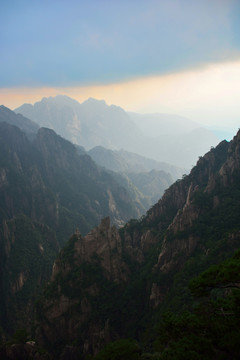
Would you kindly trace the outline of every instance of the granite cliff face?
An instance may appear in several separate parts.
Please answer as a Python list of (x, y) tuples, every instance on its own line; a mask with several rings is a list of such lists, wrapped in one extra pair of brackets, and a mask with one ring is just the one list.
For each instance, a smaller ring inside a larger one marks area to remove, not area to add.
[[(116, 227), (110, 225), (110, 218), (108, 217), (102, 220), (99, 226), (90, 231), (85, 237), (82, 237), (78, 229), (77, 231), (76, 229), (74, 246), (73, 250), (74, 260), (76, 263), (85, 262), (91, 262), (93, 256), (99, 259), (99, 263), (104, 273), (104, 277), (113, 282), (118, 283), (122, 281), (127, 281), (127, 267), (123, 264), (122, 255), (122, 240)], [(53, 280), (57, 277), (58, 273), (61, 269), (56, 261), (53, 268), (52, 278)]]
[[(121, 230), (115, 227), (131, 217), (136, 217), (138, 212), (125, 189), (119, 186), (111, 175), (98, 167), (86, 154), (48, 129), (41, 128), (34, 137), (26, 136), (18, 127), (0, 122), (0, 220), (2, 225), (0, 229), (0, 318), (2, 327), (9, 335), (17, 328), (36, 326), (37, 343), (46, 348), (56, 358), (68, 358), (70, 351), (82, 357), (96, 353), (108, 342), (124, 338), (140, 339), (153, 328), (155, 319), (165, 310), (171, 309), (180, 310), (189, 303), (188, 281), (196, 274), (232, 255), (240, 243), (240, 192), (239, 188), (240, 172), (240, 131), (230, 143), (224, 141), (200, 158), (190, 174), (173, 184), (141, 220), (130, 220)], [(34, 321), (33, 305), (43, 284), (49, 279), (52, 270), (51, 280), (44, 291), (35, 309), (38, 320)], [(77, 226), (79, 228), (60, 252), (52, 266), (59, 249)]]
[(132, 220), (118, 231), (110, 226), (109, 219), (105, 219), (100, 225), (83, 238), (77, 232), (55, 262), (51, 284), (45, 289), (45, 295), (40, 303), (39, 316), (45, 320), (38, 323), (38, 337), (40, 342), (50, 348), (60, 338), (63, 346), (57, 348), (60, 353), (69, 342), (74, 342), (82, 354), (95, 353), (106, 343), (124, 337), (140, 338), (143, 331), (153, 323), (152, 314), (157, 314), (165, 309), (181, 307), (181, 302), (187, 303), (189, 298), (187, 283), (192, 277), (212, 264), (217, 263), (229, 256), (240, 246), (240, 230), (239, 225), (240, 211), (239, 207), (240, 195), (239, 185), (240, 173), (240, 131), (230, 143), (224, 141), (200, 159), (189, 175), (178, 181), (167, 190), (161, 200), (151, 208), (141, 220)]
[[(189, 257), (194, 251), (198, 243), (201, 242), (201, 236), (196, 233), (193, 235), (189, 230), (195, 225), (193, 224), (211, 208), (217, 213), (218, 209), (223, 205), (222, 193), (226, 187), (230, 188), (233, 183), (237, 186), (237, 179), (240, 173), (239, 146), (240, 134), (239, 132), (231, 143), (223, 142), (215, 149), (206, 154), (203, 158), (200, 158), (196, 166), (187, 179), (188, 184), (188, 190), (185, 194), (185, 198), (181, 207), (178, 211), (167, 229), (167, 233), (171, 234), (165, 236), (162, 250), (159, 256), (157, 265), (161, 271), (167, 271), (183, 261), (176, 255), (181, 254), (185, 257)], [(184, 237), (180, 242), (177, 235), (178, 234), (185, 231), (189, 232), (189, 235)], [(173, 237), (176, 236), (176, 241), (168, 241), (169, 237)], [(199, 203), (198, 197), (202, 196), (203, 201)], [(206, 210), (206, 202), (208, 208)], [(218, 190), (222, 187), (221, 191)]]
[[(76, 148), (69, 142), (56, 135), (52, 130), (41, 128), (32, 142), (16, 127), (1, 122), (1, 162), (0, 170), (1, 204), (3, 211), (7, 212), (8, 218), (14, 216), (20, 211), (34, 219), (57, 225), (64, 209), (79, 210), (82, 206), (92, 219), (86, 227), (88, 220), (79, 225), (79, 220), (85, 215), (83, 210), (76, 223), (84, 234), (104, 216), (109, 215), (114, 224), (123, 224), (130, 216), (137, 217), (138, 213), (125, 189), (120, 187), (110, 174), (98, 168), (87, 154), (79, 155)], [(43, 205), (39, 210), (39, 203)]]
[[(110, 216), (112, 222), (117, 226), (122, 225), (130, 218), (139, 216), (137, 204), (133, 202), (126, 189), (120, 186), (109, 173), (98, 167), (86, 153), (79, 155), (78, 149), (74, 145), (58, 136), (52, 129), (40, 128), (34, 136), (27, 135), (18, 127), (8, 122), (19, 123), (24, 118), (8, 110), (0, 108), (0, 114), (6, 114), (6, 122), (1, 122), (4, 118), (0, 117), (0, 254), (0, 288), (1, 292), (0, 309), (0, 324), (6, 333), (11, 334), (16, 328), (31, 327), (33, 316), (32, 304), (43, 283), (49, 279), (53, 262), (59, 250), (77, 226), (84, 235), (105, 216)], [(32, 123), (26, 119), (22, 123), (31, 128)]]
[[(123, 257), (123, 248), (121, 238), (115, 226), (110, 226), (110, 218), (104, 218), (98, 227), (95, 228), (83, 238), (77, 229), (66, 248), (62, 250), (53, 267), (51, 282), (45, 293), (45, 301), (40, 310), (41, 314), (44, 318), (38, 331), (38, 337), (44, 346), (46, 340), (53, 344), (58, 343), (63, 345), (73, 341), (81, 345), (85, 352), (96, 352), (114, 336), (114, 331), (109, 325), (109, 321), (104, 318), (112, 305), (108, 304), (106, 310), (104, 303), (113, 301), (118, 292), (129, 279), (130, 271), (129, 267)], [(87, 332), (80, 331), (87, 325)]]
[(3, 220), (0, 232), (0, 249), (1, 253), (0, 270), (1, 268), (0, 283), (1, 296), (0, 305), (0, 316), (1, 326), (5, 334), (12, 334), (17, 329), (30, 329), (32, 325), (34, 316), (33, 305), (36, 300), (40, 287), (47, 282), (50, 276), (53, 262), (59, 250), (59, 245), (54, 232), (50, 227), (45, 224), (38, 221), (34, 221), (22, 214), (19, 214), (10, 219)]

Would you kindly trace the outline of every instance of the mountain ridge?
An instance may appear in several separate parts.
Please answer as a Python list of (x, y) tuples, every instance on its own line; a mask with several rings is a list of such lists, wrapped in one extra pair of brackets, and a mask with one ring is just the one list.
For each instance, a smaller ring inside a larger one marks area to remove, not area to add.
[[(0, 224), (0, 248), (1, 252), (0, 273), (0, 283), (1, 293), (0, 312), (1, 326), (6, 334), (12, 334), (14, 330), (24, 327), (31, 327), (33, 316), (33, 304), (43, 283), (49, 280), (52, 264), (59, 250), (70, 235), (77, 227), (85, 234), (106, 215), (110, 215), (117, 226), (122, 225), (129, 217), (138, 217), (142, 210), (141, 203), (133, 202), (127, 190), (118, 184), (112, 175), (97, 166), (88, 154), (79, 155), (78, 150), (73, 144), (57, 135), (52, 129), (40, 128), (35, 136), (30, 138), (17, 126), (0, 121)], [(19, 118), (16, 114), (12, 113), (13, 117)]]
[[(139, 220), (130, 220), (117, 234), (107, 218), (83, 239), (78, 233), (73, 236), (67, 248), (62, 250), (60, 257), (56, 261), (56, 271), (42, 301), (40, 315), (45, 319), (43, 323), (39, 322), (39, 340), (44, 345), (44, 338), (52, 339), (52, 343), (56, 342), (55, 334), (59, 322), (63, 325), (58, 335), (62, 342), (75, 341), (83, 354), (96, 353), (108, 342), (125, 338), (136, 338), (139, 342), (143, 334), (140, 329), (150, 331), (163, 311), (171, 309), (179, 310), (190, 304), (191, 300), (187, 284), (190, 279), (213, 264), (217, 264), (233, 254), (239, 248), (240, 240), (239, 218), (240, 141), (240, 131), (230, 143), (224, 141), (200, 158), (192, 171), (181, 180), (177, 181), (166, 190), (162, 198)], [(112, 243), (112, 262), (104, 260)], [(77, 328), (81, 329), (78, 339), (74, 336)], [(111, 281), (111, 274), (115, 274), (114, 282)], [(65, 314), (74, 314), (69, 318)], [(101, 274), (100, 278), (93, 274)], [(64, 299), (61, 304), (61, 295)], [(51, 348), (53, 352), (58, 349)], [(89, 248), (85, 245), (89, 242)], [(86, 276), (88, 281), (84, 282)]]
[(98, 164), (110, 170), (120, 172), (134, 173), (143, 172), (148, 172), (152, 170), (159, 170), (164, 171), (170, 174), (173, 178), (175, 180), (182, 177), (182, 175), (188, 172), (188, 170), (180, 167), (174, 166), (164, 162), (159, 162), (155, 160), (141, 156), (141, 155), (129, 152), (123, 149), (117, 150), (113, 150), (107, 149), (101, 146), (97, 146), (89, 150), (88, 153)]
[[(108, 106), (105, 101), (90, 99), (81, 104), (74, 100), (65, 96), (60, 96), (53, 98), (48, 98), (38, 102), (33, 105), (23, 105), (14, 111), (19, 112), (42, 126), (53, 128), (57, 133), (76, 144), (84, 146), (88, 150), (99, 145), (112, 150), (117, 150), (124, 149), (131, 152), (160, 161), (164, 161), (171, 164), (190, 169), (196, 161), (198, 156), (203, 155), (211, 146), (215, 146), (219, 141), (217, 137), (210, 131), (206, 129), (202, 130), (196, 129), (194, 124), (194, 133), (187, 131), (180, 134), (173, 134), (170, 138), (160, 134), (159, 131), (153, 128), (154, 138), (144, 134), (132, 119), (130, 115), (118, 106), (114, 105)], [(204, 130), (204, 135), (200, 137)]]
[[(140, 189), (136, 186), (137, 182), (135, 180), (135, 184), (132, 184), (130, 178), (125, 174), (116, 174), (108, 171), (109, 175), (113, 177), (119, 185), (125, 187), (135, 204), (139, 210), (138, 215), (142, 215), (155, 200), (161, 196), (164, 189), (172, 183), (172, 179), (167, 175), (163, 173), (156, 173), (154, 177), (151, 173), (142, 175), (157, 183), (156, 184), (154, 192), (149, 193), (149, 190), (145, 191), (143, 187), (142, 189), (144, 193), (142, 194)], [(105, 152), (105, 155), (108, 154), (108, 158), (112, 157), (111, 162), (113, 166), (109, 166), (110, 170), (116, 168), (117, 162), (130, 170), (139, 166), (134, 163), (144, 163), (145, 167), (150, 165), (154, 167), (156, 164), (153, 160), (148, 160), (133, 154), (122, 152), (120, 158), (118, 154), (113, 157), (113, 151), (102, 148)], [(32, 129), (32, 122), (26, 118), (22, 117), (22, 115), (17, 115), (9, 109), (2, 107), (0, 110), (0, 121), (4, 120), (11, 124), (15, 124), (24, 131), (26, 127), (23, 126), (27, 124), (31, 126), (31, 130), (35, 130), (35, 133), (26, 132), (29, 140), (34, 142), (37, 136), (37, 132), (39, 129), (38, 124)], [(161, 169), (162, 167), (169, 169), (174, 173), (181, 172), (181, 170), (166, 164), (157, 164)], [(87, 155), (87, 153), (83, 147), (75, 145), (80, 156)], [(96, 159), (93, 155), (91, 151), (92, 157), (100, 165), (104, 165), (99, 159), (99, 155)], [(73, 100), (63, 96), (60, 99), (64, 98), (68, 102)], [(133, 160), (126, 164), (126, 158)], [(57, 155), (56, 151), (53, 147), (52, 151)], [(157, 184), (158, 182), (160, 186), (158, 191)], [(53, 103), (57, 98), (52, 98)], [(54, 133), (52, 132), (49, 131), (49, 135)], [(45, 135), (47, 134), (47, 130), (45, 130)], [(4, 116), (6, 112), (8, 116)], [(47, 99), (44, 100), (46, 103)], [(104, 106), (107, 107), (106, 103)], [(42, 130), (38, 133), (40, 134)]]

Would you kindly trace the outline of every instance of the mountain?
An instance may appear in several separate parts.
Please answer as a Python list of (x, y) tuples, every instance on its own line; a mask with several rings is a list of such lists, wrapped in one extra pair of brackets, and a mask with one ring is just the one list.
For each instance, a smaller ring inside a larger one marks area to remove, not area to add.
[[(145, 211), (155, 203), (163, 194), (166, 189), (177, 179), (182, 177), (186, 170), (166, 163), (161, 163), (124, 150), (114, 151), (98, 146), (88, 151), (88, 153), (98, 165), (102, 166), (107, 169), (117, 172), (117, 174), (112, 173), (118, 183), (128, 189), (129, 192), (133, 191), (135, 186), (135, 196), (133, 192), (133, 198), (144, 196), (140, 202), (145, 205)], [(141, 193), (137, 194), (136, 190)]]
[[(155, 187), (155, 192), (151, 191), (143, 191), (142, 193), (143, 188), (139, 189), (136, 181), (132, 185), (130, 177), (125, 174), (117, 174), (108, 172), (116, 181), (116, 182), (128, 190), (135, 205), (138, 209), (137, 215), (139, 216), (145, 213), (150, 206), (159, 198), (162, 196), (163, 192), (173, 181), (171, 177), (163, 172), (147, 174), (144, 174), (145, 178), (147, 175), (152, 182), (159, 183), (159, 188)], [(119, 151), (123, 155), (115, 155), (116, 152), (100, 147), (89, 150), (89, 154), (97, 164), (103, 166), (103, 161), (106, 165), (106, 160), (111, 158), (109, 165), (105, 168), (112, 170), (120, 168), (120, 163), (130, 171), (131, 169), (136, 170), (155, 167), (158, 168), (165, 168), (170, 170), (174, 174), (182, 174), (184, 171), (173, 166), (164, 163), (160, 164), (158, 162), (148, 159), (146, 159), (138, 155), (132, 153), (128, 153), (123, 150)], [(15, 125), (25, 132), (30, 140), (34, 139), (39, 128), (37, 124), (19, 114), (16, 114), (9, 109), (1, 105), (0, 112), (0, 122), (4, 121), (10, 124)], [(88, 155), (82, 146), (76, 145), (77, 149), (79, 155)], [(126, 159), (132, 159), (130, 161)]]
[[(140, 214), (135, 205), (130, 205), (129, 200), (124, 199), (124, 189), (119, 186), (108, 172), (98, 167), (88, 155), (82, 147), (75, 146), (68, 141), (60, 137), (52, 130), (45, 128), (40, 128), (29, 120), (19, 115), (4, 107), (0, 107), (0, 125), (2, 130), (1, 137), (2, 155), (2, 166), (6, 166), (16, 173), (16, 176), (23, 176), (24, 180), (20, 184), (25, 186), (29, 191), (34, 187), (30, 184), (32, 175), (29, 171), (37, 170), (39, 173), (36, 177), (36, 184), (43, 186), (46, 192), (49, 189), (59, 197), (64, 187), (69, 194), (76, 200), (64, 198), (69, 203), (64, 205), (66, 209), (70, 206), (84, 207), (85, 211), (90, 211), (91, 216), (91, 224), (87, 226), (84, 220), (80, 229), (83, 233), (92, 226), (100, 221), (102, 215), (98, 216), (98, 207), (108, 209), (106, 214), (110, 211), (109, 215), (115, 224), (122, 224), (127, 218), (128, 211), (121, 212), (120, 207), (117, 211), (115, 201), (119, 200), (123, 205), (125, 200), (132, 216), (137, 216)], [(31, 125), (31, 132), (35, 132), (35, 137), (30, 139), (25, 135), (29, 132), (22, 132), (18, 129), (28, 129)], [(101, 205), (97, 204), (101, 197), (106, 197)], [(7, 174), (7, 170), (2, 167), (2, 173)], [(12, 213), (17, 207), (13, 202)], [(88, 205), (84, 204), (83, 197), (86, 198)], [(16, 126), (8, 126), (9, 123), (18, 125)], [(4, 180), (6, 175), (2, 175)], [(108, 195), (103, 195), (106, 191)], [(28, 214), (32, 211), (27, 210)], [(52, 197), (48, 194), (48, 198)], [(120, 200), (122, 194), (123, 198)]]
[(138, 173), (149, 172), (153, 170), (163, 171), (170, 174), (173, 179), (176, 180), (182, 177), (182, 175), (186, 173), (187, 169), (180, 168), (169, 164), (164, 162), (159, 162), (134, 153), (132, 153), (122, 149), (120, 150), (113, 150), (107, 149), (101, 146), (98, 146), (88, 151), (88, 153), (98, 165), (102, 166), (108, 169), (116, 172), (133, 173)]
[(60, 135), (74, 143), (83, 146), (88, 150), (97, 146), (101, 146), (113, 150), (118, 150), (122, 149), (162, 162), (189, 169), (195, 164), (199, 156), (204, 155), (204, 153), (217, 144), (219, 140), (210, 130), (198, 127), (194, 123), (179, 117), (174, 117), (174, 122), (170, 116), (166, 116), (164, 121), (157, 116), (152, 119), (152, 115), (146, 115), (144, 118), (145, 128), (148, 117), (150, 125), (146, 125), (151, 128), (150, 135), (141, 131), (142, 117), (135, 114), (128, 113), (118, 106), (113, 105), (109, 106), (102, 100), (96, 100), (91, 98), (81, 104), (74, 100), (66, 96), (55, 96), (57, 97), (44, 98), (33, 105), (25, 104), (15, 110), (16, 113), (20, 113), (30, 119), (42, 126), (53, 129)]
[(0, 122), (6, 122), (11, 125), (14, 125), (18, 127), (23, 131), (29, 135), (37, 133), (39, 126), (34, 122), (25, 117), (20, 114), (16, 114), (5, 106), (1, 105), (0, 108)]
[[(31, 326), (33, 317), (33, 304), (43, 283), (49, 280), (54, 260), (59, 250), (77, 227), (84, 235), (105, 216), (110, 216), (112, 222), (117, 226), (121, 226), (129, 219), (139, 217), (142, 212), (142, 204), (133, 200), (125, 188), (121, 186), (109, 172), (99, 168), (85, 152), (59, 136), (52, 130), (41, 127), (31, 139), (18, 127), (5, 122), (0, 122), (0, 251), (1, 255), (0, 268), (0, 287), (1, 291), (0, 310), (0, 322), (5, 334), (11, 334), (16, 329)], [(28, 123), (26, 119), (5, 108), (1, 108), (0, 112), (7, 113), (6, 120), (11, 119), (12, 123), (23, 120), (24, 127)], [(1, 119), (5, 119), (1, 114)]]
[(130, 140), (133, 141), (138, 132), (138, 130), (134, 123), (129, 118), (126, 112), (119, 107), (113, 105), (108, 107), (104, 100), (101, 101), (90, 98), (82, 104), (66, 96), (60, 96), (45, 98), (33, 105), (25, 104), (15, 110), (16, 113), (20, 113), (42, 126), (53, 129), (59, 134), (72, 142), (83, 146), (88, 149), (100, 144), (107, 148), (113, 148), (124, 147)]
[[(120, 169), (137, 170), (148, 168), (157, 168), (170, 170), (171, 173), (182, 175), (184, 171), (181, 169), (164, 163), (160, 164), (158, 162), (148, 159), (146, 159), (138, 155), (126, 152), (122, 150), (118, 154), (111, 150), (106, 149), (102, 147), (98, 147), (89, 151), (89, 154), (98, 165), (103, 166), (110, 170), (119, 171)], [(115, 179), (117, 183), (129, 190), (134, 201), (139, 209), (138, 216), (142, 215), (158, 198), (162, 196), (163, 191), (173, 182), (172, 178), (161, 172), (159, 174), (155, 173), (155, 179), (153, 178), (153, 174), (144, 174), (150, 178), (151, 178), (151, 182), (159, 183), (160, 187), (153, 193), (149, 194), (149, 191), (140, 194), (139, 191), (142, 192), (143, 188), (139, 189), (137, 183), (131, 184), (131, 180), (125, 173), (123, 177), (121, 175), (111, 174)], [(0, 122), (4, 121), (17, 126), (23, 130), (29, 137), (34, 137), (40, 127), (35, 123), (19, 114), (17, 115), (10, 110), (3, 106), (0, 108)], [(79, 103), (67, 97), (61, 97), (67, 105), (77, 108)], [(40, 125), (53, 127), (54, 119), (54, 111), (50, 113), (53, 117), (50, 122), (45, 121)], [(33, 116), (32, 110), (32, 106), (28, 105), (24, 105), (25, 113), (29, 116)], [(88, 112), (87, 108), (96, 102), (92, 99), (89, 99), (89, 101), (85, 103), (83, 108)], [(80, 155), (86, 154), (84, 147), (76, 145)], [(59, 116), (64, 116), (64, 109), (58, 108)], [(102, 109), (108, 109), (107, 105), (103, 102), (101, 102)], [(62, 130), (62, 126), (60, 123), (57, 129), (61, 134)], [(94, 113), (94, 106), (92, 107), (93, 116), (97, 110)], [(55, 97), (53, 100), (57, 100)]]
[(173, 182), (171, 175), (161, 170), (160, 171), (154, 170), (150, 170), (152, 171), (141, 173), (128, 173), (128, 177), (131, 181), (140, 191), (144, 196), (150, 199), (150, 206), (151, 206), (157, 202), (162, 196), (164, 192)]
[[(239, 184), (240, 174), (240, 130), (231, 142), (224, 141), (200, 158), (190, 173), (170, 186), (161, 199), (139, 220), (131, 220), (120, 231), (110, 224), (110, 219), (106, 218), (83, 238), (77, 231), (62, 250), (55, 262), (51, 280), (38, 304), (37, 337), (39, 344), (46, 347), (57, 358), (76, 354), (83, 357), (93, 354), (95, 359), (110, 359), (123, 352), (122, 358), (167, 359), (171, 358), (182, 359), (193, 359), (239, 358), (238, 332), (240, 304), (239, 300), (239, 255), (231, 258), (240, 245), (239, 208), (240, 196)], [(191, 283), (191, 290), (197, 294), (204, 290), (215, 289), (212, 302), (202, 301), (199, 309), (200, 300), (192, 298), (188, 285), (190, 280), (197, 276), (201, 276)], [(230, 284), (237, 292), (226, 291), (227, 287), (223, 287), (223, 291), (217, 290), (221, 284)], [(105, 350), (99, 351), (107, 344), (114, 341)], [(193, 313), (194, 309), (198, 305), (198, 313)], [(231, 334), (230, 338), (226, 337), (227, 332)], [(220, 280), (216, 282), (216, 275)]]

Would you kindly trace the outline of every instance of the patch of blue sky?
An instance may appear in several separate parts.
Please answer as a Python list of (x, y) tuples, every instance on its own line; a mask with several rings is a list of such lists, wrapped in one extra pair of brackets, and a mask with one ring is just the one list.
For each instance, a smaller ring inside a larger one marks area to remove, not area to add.
[(211, 0), (196, 1), (192, 0), (171, 0), (167, 1), (155, 0), (124, 0), (120, 1), (106, 0), (79, 1), (75, 0), (45, 0), (39, 1), (21, 0), (13, 0), (3, 3), (0, 20), (0, 36), (2, 51), (0, 62), (2, 73), (0, 86), (64, 86), (121, 81), (149, 75), (157, 75), (194, 67), (213, 62), (229, 59), (239, 53), (240, 49), (239, 38), (239, 21), (236, 14), (239, 7), (239, 1)]

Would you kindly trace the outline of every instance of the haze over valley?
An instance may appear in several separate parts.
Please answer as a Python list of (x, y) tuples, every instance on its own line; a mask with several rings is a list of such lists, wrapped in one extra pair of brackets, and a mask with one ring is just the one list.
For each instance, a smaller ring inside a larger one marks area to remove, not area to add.
[(1, 57), (0, 112), (0, 360), (217, 360), (238, 360), (240, 356), (239, 340), (240, 334), (240, 50), (240, 3), (236, 0), (221, 1), (163, 0), (136, 1), (84, 0), (38, 1), (2, 1), (0, 16)]
[(188, 169), (189, 170), (196, 162), (199, 156), (201, 156), (213, 146), (217, 145), (219, 139), (210, 131), (187, 119), (175, 116), (157, 114), (153, 115), (140, 115), (125, 112), (123, 109), (115, 105), (108, 106), (104, 100), (99, 101), (91, 98), (81, 104), (74, 100), (65, 96), (58, 96), (53, 98), (45, 98), (33, 105), (29, 104), (25, 104), (15, 110), (16, 113), (20, 113), (35, 122), (39, 125), (54, 129), (58, 134), (71, 141), (86, 148), (87, 151), (96, 146), (102, 146), (108, 149), (115, 150), (127, 150), (152, 159)]

